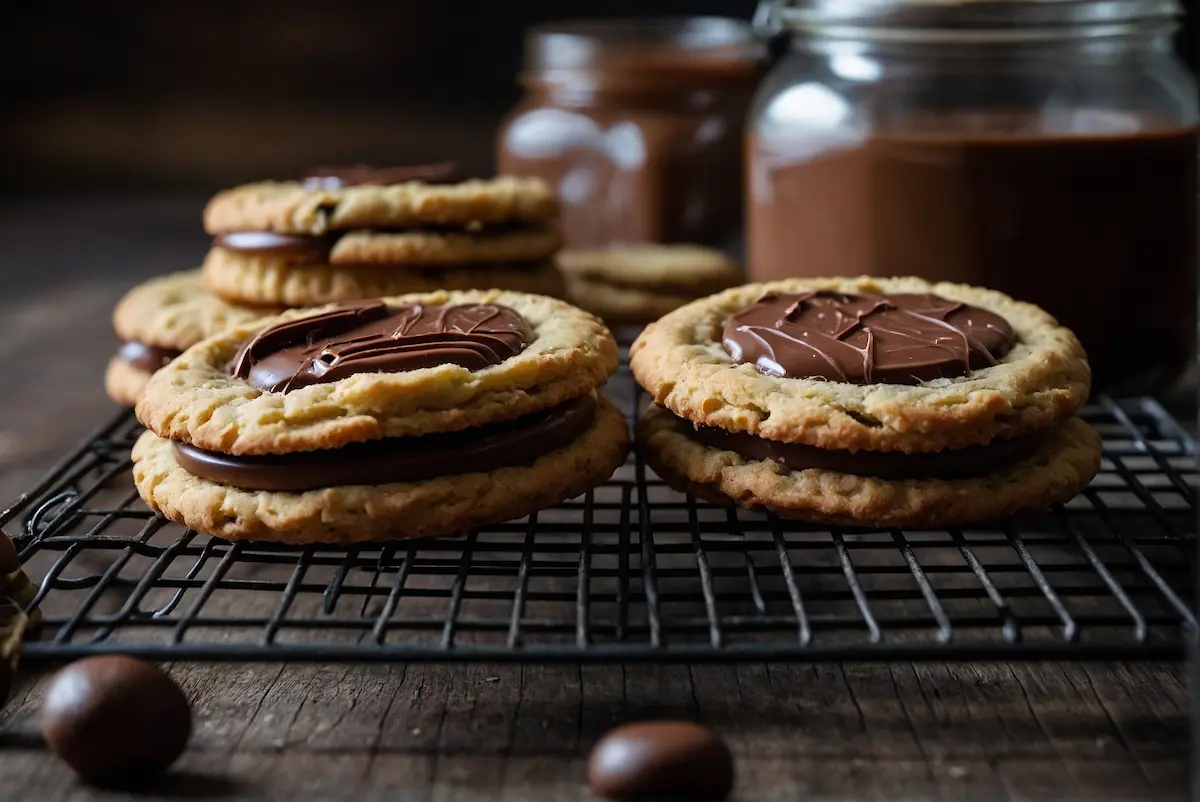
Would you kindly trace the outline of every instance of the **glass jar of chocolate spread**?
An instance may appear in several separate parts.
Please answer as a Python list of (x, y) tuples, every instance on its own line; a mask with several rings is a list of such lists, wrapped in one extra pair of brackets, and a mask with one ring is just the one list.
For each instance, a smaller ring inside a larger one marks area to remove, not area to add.
[(741, 216), (741, 145), (744, 119), (761, 70), (762, 45), (745, 22), (720, 18), (584, 21), (536, 26), (527, 34), (525, 64), (520, 77), (527, 94), (504, 121), (496, 139), (500, 173), (541, 177), (557, 188), (562, 202), (561, 226), (568, 247), (599, 247), (617, 243), (678, 242), (724, 244), (737, 229)]
[(1171, 0), (782, 0), (760, 7), (759, 23), (791, 33), (791, 49), (760, 86), (747, 127), (747, 244), (750, 275), (756, 279), (835, 275), (912, 275), (992, 287), (1044, 307), (1077, 333), (1088, 351), (1097, 387), (1114, 391), (1159, 390), (1179, 375), (1193, 353), (1196, 337), (1198, 87), (1171, 48), (1180, 8)]

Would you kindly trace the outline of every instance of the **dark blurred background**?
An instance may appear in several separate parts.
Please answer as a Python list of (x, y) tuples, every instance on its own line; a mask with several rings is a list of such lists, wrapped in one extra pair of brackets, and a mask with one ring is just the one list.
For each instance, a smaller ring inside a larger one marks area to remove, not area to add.
[[(400, 162), (453, 154), (474, 170), (491, 169), (493, 126), (517, 98), (522, 31), (533, 22), (569, 17), (719, 14), (750, 18), (755, 0), (441, 0), (363, 0), (335, 3), (312, 0), (234, 0), (165, 2), (60, 0), (54, 3), (18, 3), (4, 26), (12, 33), (0, 54), (6, 120), (0, 132), (3, 186), (9, 190), (208, 190), (259, 177), (291, 177), (310, 165), (351, 161)], [(1179, 45), (1195, 68), (1197, 0), (1188, 0), (1193, 11)]]

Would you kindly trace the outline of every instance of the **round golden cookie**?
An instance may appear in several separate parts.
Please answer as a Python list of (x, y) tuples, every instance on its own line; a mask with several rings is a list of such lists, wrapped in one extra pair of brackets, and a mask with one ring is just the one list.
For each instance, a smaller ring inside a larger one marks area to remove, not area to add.
[(207, 256), (203, 268), (205, 286), (211, 292), (227, 300), (243, 303), (299, 307), (439, 290), (461, 290), (483, 287), (554, 296), (563, 295), (562, 277), (551, 260), (541, 260), (531, 265), (498, 263), (473, 267), (453, 267), (390, 265), (344, 265), (335, 267), (324, 264), (291, 265), (279, 262), (272, 256), (253, 256), (212, 248)]
[(105, 375), (105, 392), (112, 401), (121, 406), (132, 407), (141, 395), (153, 374), (140, 368), (117, 356), (112, 356), (107, 365)]
[[(1073, 415), (1090, 394), (1090, 372), (1083, 349), (1074, 335), (1043, 310), (994, 291), (949, 283), (932, 284), (918, 278), (859, 278), (799, 279), (738, 287), (692, 303), (669, 314), (647, 327), (631, 347), (631, 368), (637, 380), (657, 404), (694, 423), (753, 434), (771, 440), (805, 444), (827, 449), (925, 452), (987, 443), (996, 437), (1010, 438), (1055, 426)], [(860, 385), (829, 381), (771, 377), (758, 372), (753, 364), (735, 364), (721, 344), (723, 325), (730, 315), (751, 305), (768, 292), (797, 293), (824, 289), (855, 293), (931, 293), (998, 313), (1010, 323), (1017, 341), (997, 364), (954, 379), (941, 379), (911, 386), (891, 384)]]
[(201, 270), (190, 270), (168, 274), (151, 279), (133, 288), (120, 300), (114, 310), (112, 321), (117, 336), (124, 341), (134, 341), (159, 348), (182, 351), (206, 337), (244, 323), (277, 313), (276, 308), (256, 308), (232, 304), (205, 292)]
[(962, 479), (918, 479), (888, 480), (821, 469), (792, 470), (772, 460), (754, 460), (697, 442), (678, 431), (673, 414), (652, 404), (640, 417), (637, 436), (639, 450), (648, 465), (673, 488), (719, 504), (735, 503), (750, 509), (765, 509), (786, 516), (819, 523), (881, 527), (944, 527), (999, 518), (1024, 511), (1042, 510), (1075, 497), (1100, 470), (1101, 438), (1089, 425), (1073, 417), (1045, 432), (1041, 443), (1031, 456), (990, 474)]
[(740, 268), (719, 250), (691, 244), (647, 244), (588, 250), (565, 250), (558, 257), (569, 297), (582, 307), (614, 323), (645, 324), (695, 299), (736, 285), (743, 280)]
[(607, 479), (626, 459), (629, 437), (624, 417), (607, 399), (599, 398), (593, 425), (571, 444), (542, 456), (530, 465), (505, 467), (486, 473), (467, 473), (414, 482), (334, 487), (297, 493), (239, 490), (191, 475), (176, 464), (170, 443), (146, 431), (133, 448), (135, 484), (151, 508), (180, 524), (224, 538), (297, 543), (342, 543), (462, 534), (478, 526), (517, 518), (582, 493)]
[[(113, 312), (113, 326), (119, 338), (126, 342), (132, 341), (168, 351), (181, 352), (206, 336), (257, 318), (278, 313), (274, 308), (260, 309), (236, 306), (205, 292), (200, 269), (169, 274), (151, 279), (130, 290), (118, 303)], [(153, 373), (127, 361), (118, 355), (109, 360), (105, 375), (105, 391), (116, 404), (132, 406), (143, 391)]]
[(581, 307), (599, 316), (612, 325), (625, 324), (633, 326), (645, 325), (695, 300), (695, 295), (678, 295), (661, 292), (621, 287), (563, 274), (563, 280), (566, 290), (566, 297)]
[(191, 348), (153, 376), (137, 406), (138, 420), (161, 437), (185, 441), (201, 448), (235, 455), (283, 453), (336, 448), (356, 442), (457, 430), (520, 417), (592, 392), (617, 368), (617, 348), (611, 334), (599, 319), (562, 301), (543, 296), (495, 290), (472, 290), (408, 295), (382, 299), (393, 306), (416, 303), (429, 305), (487, 303), (509, 306), (524, 318), (531, 337), (523, 351), (499, 364), (476, 371), (450, 364), (398, 373), (362, 373), (334, 382), (309, 386), (284, 394), (263, 391), (229, 374), (228, 366), (244, 343), (270, 325), (307, 316), (324, 310), (296, 310), (212, 337)]
[(396, 232), (358, 231), (347, 232), (337, 240), (329, 256), (329, 263), (333, 265), (419, 265), (423, 266), (472, 263), (501, 263), (547, 259), (557, 252), (561, 244), (561, 234), (549, 224), (507, 231), (474, 233), (441, 231), (434, 232), (417, 230)]
[(589, 279), (614, 286), (685, 294), (694, 291), (693, 298), (722, 290), (742, 281), (742, 271), (725, 253), (715, 249), (693, 244), (639, 244), (618, 246), (604, 249), (567, 249), (559, 255), (560, 266), (566, 276)]
[(553, 219), (558, 213), (558, 200), (552, 189), (540, 179), (503, 176), (491, 179), (476, 179), (454, 184), (428, 184), (416, 181), (384, 186), (360, 185), (331, 189), (307, 187), (298, 181), (252, 183), (220, 192), (209, 201), (204, 212), (205, 230), (211, 234), (245, 231), (267, 231), (296, 234), (322, 234), (328, 231), (364, 228), (409, 228), (434, 225), (464, 225), (487, 223), (537, 222)]

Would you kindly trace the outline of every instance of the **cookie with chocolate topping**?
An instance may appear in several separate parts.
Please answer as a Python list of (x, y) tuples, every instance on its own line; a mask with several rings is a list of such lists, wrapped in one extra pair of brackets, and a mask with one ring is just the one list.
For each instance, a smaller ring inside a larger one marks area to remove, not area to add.
[(556, 226), (557, 200), (548, 187), (535, 179), (497, 178), (486, 180), (465, 178), (452, 163), (378, 169), (361, 165), (317, 170), (301, 181), (252, 184), (217, 194), (206, 208), (205, 224), (215, 240), (203, 267), (207, 289), (232, 302), (306, 306), (430, 290), (486, 287), (558, 295), (563, 288), (553, 257), (562, 243)]
[(118, 404), (132, 406), (141, 394), (153, 373), (189, 347), (205, 337), (258, 318), (278, 314), (278, 309), (248, 307), (231, 304), (205, 292), (200, 271), (192, 270), (169, 274), (148, 280), (126, 293), (114, 309), (113, 325), (120, 342), (117, 352), (108, 363), (105, 380), (106, 393)]
[(599, 320), (560, 301), (519, 293), (475, 291), (397, 297), (287, 314), (211, 338), (188, 350), (152, 381), (136, 412), (149, 430), (133, 449), (137, 489), (152, 508), (181, 523), (221, 537), (300, 542), (336, 542), (456, 534), (477, 526), (517, 517), (578, 494), (607, 478), (624, 460), (629, 440), (621, 413), (595, 392), (616, 366), (616, 345)]
[(704, 497), (823, 522), (885, 526), (945, 526), (1044, 507), (1073, 497), (1099, 471), (1100, 443), (1097, 433), (1073, 416), (1090, 392), (1090, 372), (1079, 341), (1045, 312), (990, 290), (911, 279), (861, 279), (796, 280), (736, 288), (689, 305), (650, 325), (631, 348), (632, 372), (654, 401), (640, 419), (638, 435), (646, 461), (669, 483)]

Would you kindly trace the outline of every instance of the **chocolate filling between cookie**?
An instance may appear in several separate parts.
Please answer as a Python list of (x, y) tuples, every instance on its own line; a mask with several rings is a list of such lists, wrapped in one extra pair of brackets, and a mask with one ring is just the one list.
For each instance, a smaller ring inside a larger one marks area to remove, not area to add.
[(932, 380), (962, 377), (974, 370), (993, 366), (1011, 350), (1015, 337), (1009, 322), (991, 311), (931, 294), (858, 294), (824, 290), (795, 294), (769, 294), (729, 318), (724, 325), (723, 344), (727, 353), (737, 362), (754, 364), (760, 373), (779, 378), (805, 379), (860, 384), (918, 384)]
[(492, 304), (434, 305), (415, 304), (393, 308), (378, 300), (340, 306), (322, 313), (279, 323), (264, 329), (242, 347), (232, 363), (231, 374), (264, 391), (285, 393), (311, 385), (338, 381), (359, 373), (396, 373), (451, 364), (473, 371), (496, 365), (521, 352), (529, 341), (525, 322), (514, 309)]
[(998, 439), (986, 444), (951, 450), (923, 453), (833, 450), (808, 445), (774, 441), (744, 432), (730, 432), (716, 427), (696, 426), (685, 419), (673, 415), (678, 432), (694, 441), (715, 449), (734, 452), (749, 460), (777, 462), (792, 471), (816, 469), (889, 480), (920, 479), (957, 479), (983, 475), (1005, 468), (1031, 456), (1042, 442), (1042, 432), (1009, 439)]
[(118, 349), (117, 355), (122, 360), (133, 367), (148, 373), (153, 373), (160, 369), (180, 355), (183, 351), (157, 347), (139, 341), (132, 340), (122, 342)]
[(173, 451), (178, 465), (194, 476), (241, 489), (286, 492), (297, 492), (334, 486), (371, 485), (428, 480), (444, 476), (493, 471), (501, 468), (528, 464), (577, 440), (593, 423), (596, 410), (595, 397), (585, 396), (547, 410), (513, 420), (453, 432), (387, 439), (335, 449), (277, 455), (234, 456), (205, 450), (174, 440)]
[[(266, 231), (239, 231), (216, 235), (212, 242), (213, 247), (237, 255), (268, 257), (275, 256), (304, 257), (313, 262), (326, 261), (341, 237), (350, 232), (338, 232), (321, 235), (288, 234)], [(478, 224), (474, 226), (424, 225), (401, 228), (368, 229), (368, 233), (383, 234), (468, 235), (483, 238), (524, 231), (536, 232), (545, 229), (545, 223), (524, 222)], [(498, 266), (518, 263), (482, 262), (478, 263), (462, 263), (462, 266), (485, 268), (490, 265)], [(414, 267), (441, 267), (435, 263), (413, 263)], [(528, 263), (535, 260), (521, 260)]]

